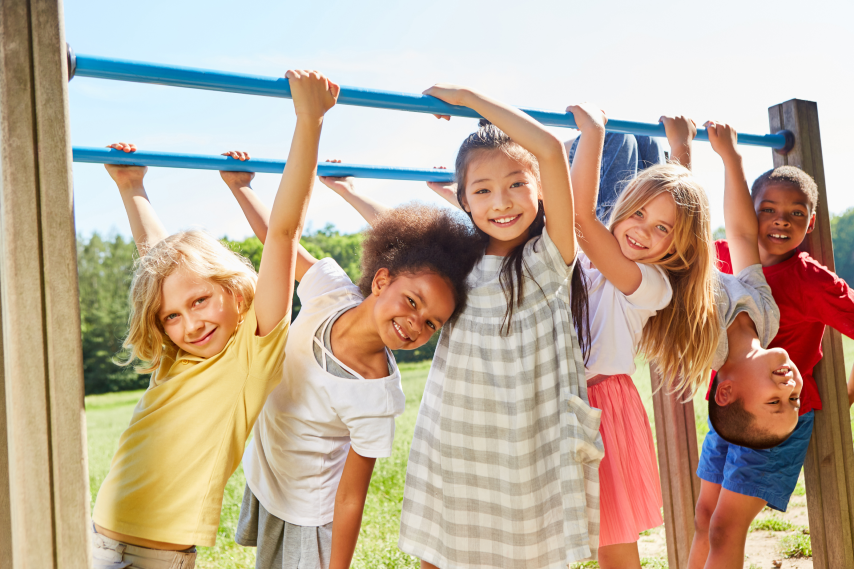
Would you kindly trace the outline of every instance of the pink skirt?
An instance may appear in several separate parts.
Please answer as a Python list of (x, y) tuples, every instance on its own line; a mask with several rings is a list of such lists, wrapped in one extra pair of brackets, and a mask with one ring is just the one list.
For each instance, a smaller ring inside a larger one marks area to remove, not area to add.
[(663, 524), (661, 512), (662, 500), (656, 455), (649, 421), (638, 392), (630, 376), (621, 374), (612, 376), (596, 376), (588, 382), (589, 405), (602, 410), (600, 431), (603, 440), (605, 455), (599, 466), (600, 490), (600, 547), (623, 543), (632, 543), (638, 541), (640, 532)]

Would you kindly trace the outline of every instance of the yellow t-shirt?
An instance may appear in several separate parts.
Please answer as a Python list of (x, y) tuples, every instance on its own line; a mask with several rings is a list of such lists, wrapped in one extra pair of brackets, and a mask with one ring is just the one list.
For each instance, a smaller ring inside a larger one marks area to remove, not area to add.
[(256, 336), (257, 322), (253, 305), (224, 349), (217, 355), (204, 359), (174, 348), (167, 352), (135, 410), (129, 426), (122, 435), (108, 474), (100, 488), (93, 513), (94, 522), (109, 530), (154, 541), (205, 546), (214, 546), (219, 522), (225, 485), (240, 463), (246, 440), (269, 394), (282, 378), (285, 346), (289, 328), (289, 314), (265, 337)]

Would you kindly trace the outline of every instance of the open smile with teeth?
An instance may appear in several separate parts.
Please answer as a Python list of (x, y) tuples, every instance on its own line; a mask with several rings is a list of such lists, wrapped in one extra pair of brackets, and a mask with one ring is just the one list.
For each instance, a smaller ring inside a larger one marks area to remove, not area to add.
[(514, 216), (510, 216), (499, 218), (491, 219), (490, 221), (495, 224), (501, 226), (508, 226), (518, 220), (521, 215), (522, 214), (518, 214)]
[(769, 234), (769, 238), (770, 237), (777, 239), (781, 239), (785, 240), (790, 238), (789, 236), (781, 234)]
[(629, 244), (633, 246), (634, 248), (643, 249), (648, 249), (648, 248), (627, 235), (626, 234), (626, 238)]
[(392, 321), (393, 326), (395, 330), (402, 340), (406, 342), (410, 342), (413, 340), (407, 336), (403, 331), (403, 330), (396, 322)]
[(776, 375), (782, 376), (786, 376), (790, 374), (791, 370), (789, 366), (783, 366), (773, 371), (772, 373)]

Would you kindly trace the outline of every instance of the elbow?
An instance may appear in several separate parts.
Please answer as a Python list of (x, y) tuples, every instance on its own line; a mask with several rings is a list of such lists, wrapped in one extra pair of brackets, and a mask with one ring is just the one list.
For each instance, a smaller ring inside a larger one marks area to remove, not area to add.
[(537, 158), (540, 160), (556, 160), (560, 159), (567, 160), (567, 151), (563, 142), (550, 132), (546, 132), (544, 136), (543, 141), (539, 150)]

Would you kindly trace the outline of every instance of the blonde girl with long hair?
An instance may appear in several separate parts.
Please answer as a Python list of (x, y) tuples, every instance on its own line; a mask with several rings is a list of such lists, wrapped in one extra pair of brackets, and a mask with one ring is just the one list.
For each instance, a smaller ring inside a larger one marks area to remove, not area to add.
[(587, 279), (590, 316), (591, 349), (585, 365), (590, 405), (602, 411), (601, 433), (606, 454), (599, 466), (601, 505), (599, 563), (602, 568), (641, 568), (637, 544), (639, 532), (660, 525), (662, 501), (654, 446), (648, 418), (631, 376), (639, 351), (656, 362), (668, 390), (692, 393), (707, 375), (720, 333), (715, 301), (713, 253), (709, 206), (704, 190), (689, 171), (691, 142), (697, 130), (692, 120), (681, 117), (661, 117), (672, 149), (672, 162), (648, 167), (631, 180), (615, 203), (607, 226), (596, 217), (600, 164), (607, 120), (602, 112), (588, 105), (568, 106), (583, 133), (571, 168), (580, 248), (579, 262)]
[[(281, 378), (285, 343), (288, 335), (297, 250), (317, 165), (317, 151), (324, 113), (336, 103), (339, 87), (316, 72), (288, 71), (297, 119), (293, 141), (271, 215), (265, 247), (257, 276), (250, 263), (204, 232), (192, 231), (168, 236), (149, 202), (143, 184), (146, 167), (107, 165), (107, 170), (119, 188), (140, 255), (130, 291), (131, 310), (130, 330), (124, 346), (129, 353), (126, 365), (139, 360), (139, 371), (152, 371), (150, 385), (135, 408), (130, 424), (122, 435), (108, 473), (99, 490), (93, 514), (93, 552), (95, 568), (122, 567), (193, 569), (196, 545), (214, 546), (226, 482), (239, 465), (245, 443), (266, 399)], [(131, 153), (135, 145), (120, 143), (111, 147)]]

